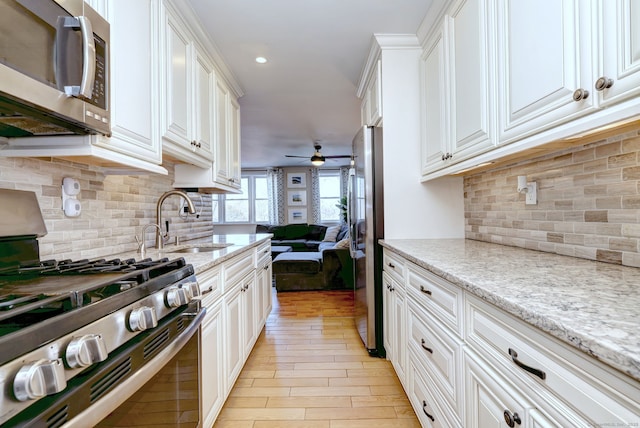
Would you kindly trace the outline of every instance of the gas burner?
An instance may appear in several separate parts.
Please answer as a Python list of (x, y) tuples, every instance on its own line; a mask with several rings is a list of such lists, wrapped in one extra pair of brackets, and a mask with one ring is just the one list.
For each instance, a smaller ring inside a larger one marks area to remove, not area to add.
[(150, 258), (139, 260), (132, 258), (122, 260), (118, 258), (109, 260), (104, 259), (88, 260), (90, 259), (72, 260), (68, 259), (57, 261), (52, 259), (42, 261), (37, 264), (22, 266), (14, 266), (6, 267), (0, 270), (0, 277), (27, 277), (65, 275), (80, 275), (98, 273), (121, 272), (125, 273), (148, 268), (168, 261), (170, 259), (166, 258), (153, 260)]

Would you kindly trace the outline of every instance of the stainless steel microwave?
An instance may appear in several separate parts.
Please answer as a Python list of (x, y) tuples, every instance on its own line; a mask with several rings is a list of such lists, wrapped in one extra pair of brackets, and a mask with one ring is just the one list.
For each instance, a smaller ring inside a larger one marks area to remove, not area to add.
[(0, 137), (21, 137), (84, 134), (110, 134), (109, 91), (109, 44), (110, 28), (108, 22), (82, 0), (0, 0)]

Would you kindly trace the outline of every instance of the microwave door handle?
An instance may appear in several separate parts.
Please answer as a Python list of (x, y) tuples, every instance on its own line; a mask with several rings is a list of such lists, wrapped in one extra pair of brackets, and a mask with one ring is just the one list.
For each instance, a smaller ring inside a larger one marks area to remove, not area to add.
[(78, 19), (81, 31), (83, 43), (83, 74), (80, 89), (80, 95), (88, 99), (92, 98), (92, 94), (95, 78), (96, 53), (94, 37), (91, 21), (85, 16), (79, 16)]

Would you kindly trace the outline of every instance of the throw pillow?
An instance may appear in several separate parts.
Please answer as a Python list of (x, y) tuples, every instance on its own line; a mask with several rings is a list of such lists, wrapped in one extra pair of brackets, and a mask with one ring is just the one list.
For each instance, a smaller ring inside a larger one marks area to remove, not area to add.
[(346, 238), (341, 240), (335, 244), (335, 248), (340, 249), (348, 249), (350, 245), (350, 239), (348, 238)]
[(340, 226), (332, 226), (327, 228), (323, 241), (326, 242), (336, 242), (336, 239), (338, 234), (340, 230)]

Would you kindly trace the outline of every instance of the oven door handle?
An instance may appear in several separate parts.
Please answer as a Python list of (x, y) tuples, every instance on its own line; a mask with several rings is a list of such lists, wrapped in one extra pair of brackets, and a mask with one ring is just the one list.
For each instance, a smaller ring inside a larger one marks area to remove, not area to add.
[(194, 312), (183, 312), (180, 316), (193, 318), (190, 324), (170, 343), (158, 354), (138, 371), (107, 394), (65, 424), (65, 428), (82, 428), (96, 425), (122, 404), (131, 396), (141, 388), (161, 370), (174, 356), (178, 354), (187, 343), (198, 331), (206, 315), (206, 308), (202, 307)]

